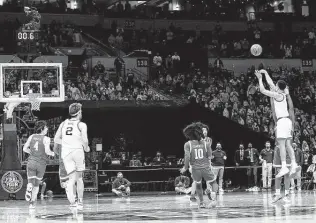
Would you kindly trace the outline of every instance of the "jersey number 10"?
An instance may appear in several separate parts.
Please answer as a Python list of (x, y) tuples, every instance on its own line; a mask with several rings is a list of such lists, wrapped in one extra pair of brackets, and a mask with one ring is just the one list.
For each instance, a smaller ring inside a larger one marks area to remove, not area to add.
[(202, 159), (204, 157), (203, 154), (203, 149), (195, 149), (195, 159)]

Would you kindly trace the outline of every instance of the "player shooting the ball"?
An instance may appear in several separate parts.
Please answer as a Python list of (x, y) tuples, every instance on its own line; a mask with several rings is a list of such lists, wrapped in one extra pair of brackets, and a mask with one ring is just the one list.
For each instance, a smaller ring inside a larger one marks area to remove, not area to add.
[[(301, 167), (298, 166), (296, 162), (291, 140), (292, 140), (292, 133), (294, 128), (294, 124), (295, 118), (293, 112), (289, 112), (288, 103), (292, 103), (292, 101), (289, 94), (289, 90), (285, 81), (279, 80), (276, 85), (273, 82), (266, 70), (262, 69), (263, 70), (256, 70), (255, 73), (259, 81), (259, 88), (261, 93), (271, 98), (271, 106), (275, 113), (277, 119), (276, 126), (276, 139), (279, 146), (280, 152), (281, 164), (281, 168), (279, 172), (276, 176), (277, 179), (289, 173), (292, 178), (297, 172), (301, 171)], [(291, 159), (291, 171), (286, 166), (286, 152), (288, 153)], [(270, 88), (270, 90), (266, 90), (263, 84), (262, 75), (263, 73)]]

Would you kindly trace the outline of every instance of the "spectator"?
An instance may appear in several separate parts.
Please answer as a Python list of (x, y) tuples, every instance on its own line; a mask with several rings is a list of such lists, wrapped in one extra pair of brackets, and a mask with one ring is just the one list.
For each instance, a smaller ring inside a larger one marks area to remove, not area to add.
[(136, 155), (133, 155), (132, 161), (131, 159), (130, 162), (129, 166), (135, 167), (139, 167), (143, 165), (142, 164), (140, 160), (138, 159)]
[(105, 68), (103, 64), (102, 65), (100, 61), (98, 61), (96, 66), (94, 66), (93, 71), (93, 73), (97, 75), (102, 74), (104, 74), (105, 70)]
[(158, 165), (165, 164), (165, 160), (162, 156), (161, 152), (159, 151), (157, 151), (156, 156), (153, 160), (153, 165)]
[[(291, 179), (291, 186), (290, 190), (292, 194), (293, 193), (296, 187), (299, 193), (301, 190), (301, 175), (302, 171), (301, 171), (297, 173), (295, 177)], [(300, 166), (302, 167), (304, 163), (304, 158), (303, 153), (298, 147), (296, 143), (293, 143), (292, 145), (294, 150), (296, 162), (297, 162), (298, 166)], [(297, 185), (295, 185), (295, 178), (297, 181)]]
[(214, 175), (215, 175), (217, 179), (218, 176), (219, 184), (219, 193), (223, 193), (224, 192), (223, 187), (223, 181), (225, 166), (225, 162), (227, 158), (226, 154), (222, 149), (221, 143), (217, 143), (215, 152), (214, 150), (212, 156), (212, 163)]
[(115, 36), (111, 33), (111, 34), (108, 39), (108, 44), (109, 42), (110, 46), (114, 47), (115, 45), (116, 40)]
[(107, 167), (111, 165), (112, 163), (112, 161), (110, 153), (106, 153), (104, 158), (102, 162), (102, 167)]
[(128, 0), (126, 0), (125, 7), (125, 12), (129, 14), (130, 14), (130, 13), (132, 9), (131, 10), (131, 5)]
[(191, 191), (190, 182), (190, 178), (181, 174), (180, 176), (176, 177), (175, 182), (175, 189), (176, 193), (182, 194), (180, 193), (189, 194)]
[(158, 52), (155, 57), (154, 55), (153, 62), (153, 63), (156, 67), (160, 68), (158, 67), (161, 67), (162, 63), (162, 58), (159, 54)]
[(130, 196), (130, 187), (131, 183), (125, 178), (123, 178), (123, 174), (120, 172), (117, 174), (117, 178), (113, 181), (112, 186), (112, 192), (118, 196)]
[(120, 33), (119, 32), (115, 39), (116, 47), (119, 49), (123, 49), (124, 39), (123, 40), (123, 35)]
[(177, 72), (179, 68), (180, 64), (180, 57), (177, 53), (176, 51), (172, 57), (172, 63), (175, 70), (175, 72)]
[(273, 156), (273, 152), (271, 149), (271, 145), (269, 141), (268, 140), (265, 144), (265, 148), (260, 152), (260, 156), (259, 157), (261, 163), (262, 161), (262, 176), (263, 188), (266, 189), (271, 189), (272, 177), (272, 168)]
[[(259, 163), (259, 151), (258, 153), (257, 149), (253, 148), (251, 143), (249, 143), (246, 151), (248, 163), (249, 163), (251, 167), (247, 169), (248, 181), (248, 186), (251, 186), (252, 184), (253, 191), (258, 191), (257, 182), (258, 178), (257, 177), (257, 167)], [(253, 176), (253, 182), (252, 179), (251, 179)]]
[(122, 71), (124, 63), (125, 63), (123, 59), (118, 56), (114, 61), (115, 71), (116, 69), (117, 78), (119, 78), (123, 77), (122, 75)]
[(222, 60), (218, 57), (214, 62), (214, 68), (217, 68), (215, 69), (220, 70), (224, 68), (224, 65)]
[[(236, 150), (235, 154), (234, 159), (236, 166), (237, 167), (242, 166), (246, 166), (246, 156), (244, 148), (244, 146), (242, 143), (239, 145), (239, 149)], [(242, 182), (242, 183), (246, 182), (247, 177), (246, 179), (245, 174), (246, 176), (244, 169), (240, 168), (237, 168), (236, 171), (236, 179), (233, 181), (238, 182)], [(238, 177), (238, 181), (237, 179)]]

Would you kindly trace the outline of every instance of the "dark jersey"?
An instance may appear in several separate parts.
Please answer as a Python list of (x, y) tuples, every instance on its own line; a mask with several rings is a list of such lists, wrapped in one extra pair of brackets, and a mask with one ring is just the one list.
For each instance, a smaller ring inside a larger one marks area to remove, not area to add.
[(210, 159), (212, 155), (211, 144), (210, 142), (193, 140), (195, 141), (190, 141), (185, 144), (185, 153), (190, 155), (189, 161), (192, 168), (197, 169), (209, 168), (210, 166)]
[(30, 152), (29, 161), (33, 161), (38, 162), (42, 164), (46, 164), (47, 162), (47, 155), (45, 151), (45, 149), (44, 140), (46, 136), (42, 135), (35, 135), (37, 134), (33, 135), (30, 144)]

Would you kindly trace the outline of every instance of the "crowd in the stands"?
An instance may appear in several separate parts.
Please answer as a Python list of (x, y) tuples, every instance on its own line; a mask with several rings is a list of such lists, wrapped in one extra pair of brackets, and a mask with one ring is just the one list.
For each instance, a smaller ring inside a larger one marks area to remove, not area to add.
[(75, 70), (75, 79), (70, 77), (74, 77), (73, 69), (71, 69), (71, 63), (65, 73), (66, 97), (69, 100), (143, 100), (161, 100), (161, 96), (150, 89), (147, 83), (136, 77), (129, 69), (124, 75), (119, 68), (123, 61), (120, 57), (114, 61), (114, 65), (118, 68), (115, 70), (107, 70), (101, 62), (99, 62), (93, 67), (91, 75), (88, 71), (86, 63), (83, 63), (82, 68)]
[(291, 33), (291, 35), (281, 32), (276, 27), (275, 31), (269, 30), (263, 30), (255, 23), (248, 23), (248, 31), (234, 31), (232, 32), (224, 30), (218, 21), (214, 26), (212, 31), (203, 31), (196, 29), (190, 31), (186, 31), (172, 24), (165, 29), (133, 30), (117, 26), (117, 24), (112, 24), (112, 29), (104, 32), (108, 36), (101, 38), (105, 43), (115, 47), (122, 48), (126, 51), (132, 51), (136, 49), (155, 49), (154, 45), (159, 45), (163, 46), (168, 45), (172, 46), (181, 44), (182, 47), (191, 46), (208, 49), (209, 57), (251, 57), (249, 50), (252, 44), (259, 44), (264, 48), (262, 57), (275, 58), (299, 58), (303, 55), (307, 57), (316, 57), (316, 32), (315, 28), (308, 29), (304, 27), (301, 32), (295, 33)]
[[(212, 19), (217, 18), (233, 20), (246, 20), (247, 18), (254, 17), (253, 13), (248, 13), (246, 10), (251, 0), (233, 0), (235, 1), (225, 0), (209, 1), (197, 0), (178, 2), (178, 4), (171, 2), (164, 2), (163, 4), (157, 5), (152, 6), (140, 1), (136, 3), (133, 1), (117, 1), (107, 5), (101, 2), (92, 0), (83, 2), (77, 2), (75, 5), (70, 2), (60, 0), (58, 1), (45, 1), (33, 2), (31, 6), (38, 8), (41, 13), (52, 13), (93, 14), (103, 15), (106, 17), (127, 18), (125, 17), (136, 18), (153, 18), (170, 19), (174, 18), (179, 19)], [(273, 5), (271, 1), (262, 1), (257, 3), (256, 7), (260, 10), (254, 15), (261, 20), (272, 20), (280, 17), (280, 13), (275, 14), (274, 11), (287, 12), (282, 1), (277, 0), (277, 5)], [(0, 6), (0, 11), (6, 11), (15, 12), (22, 11), (23, 3), (18, 1), (4, 1), (4, 5)], [(306, 19), (306, 17), (313, 17), (313, 13), (306, 14), (302, 16), (301, 4), (294, 4), (293, 6), (295, 14), (300, 17), (287, 16), (289, 17), (286, 19)], [(307, 5), (312, 9), (314, 6), (313, 1), (306, 1)]]
[[(155, 81), (155, 86), (165, 91), (165, 93), (186, 95), (192, 102), (197, 103), (215, 112), (239, 123), (258, 132), (263, 132), (274, 138), (274, 125), (269, 100), (258, 91), (258, 82), (254, 75), (255, 66), (251, 67), (243, 73), (239, 74), (234, 74), (224, 69), (224, 64), (220, 59), (216, 59), (214, 64), (210, 64), (209, 74), (204, 74), (198, 69), (190, 73), (173, 75), (169, 74), (159, 76)], [(294, 142), (305, 147), (308, 145), (313, 148), (316, 148), (315, 133), (316, 135), (316, 123), (314, 111), (315, 109), (316, 96), (315, 92), (316, 88), (316, 83), (315, 72), (306, 73), (302, 72), (300, 68), (276, 67), (266, 68), (275, 81), (281, 78), (286, 80), (290, 87), (291, 95), (295, 105), (295, 113), (296, 117)]]

